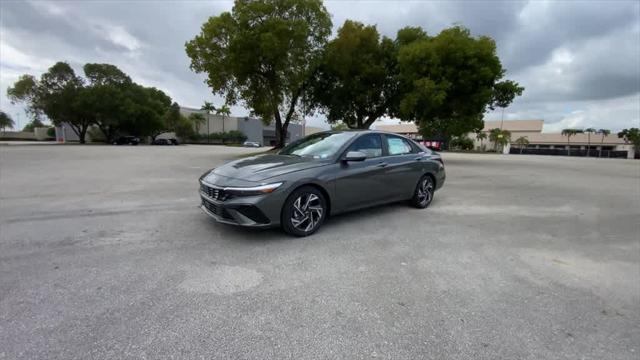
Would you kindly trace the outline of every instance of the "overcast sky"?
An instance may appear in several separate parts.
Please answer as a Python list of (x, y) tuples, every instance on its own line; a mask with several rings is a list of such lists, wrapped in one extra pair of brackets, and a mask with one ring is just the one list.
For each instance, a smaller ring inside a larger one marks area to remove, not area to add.
[[(526, 87), (525, 93), (504, 113), (507, 119), (545, 119), (545, 131), (557, 131), (567, 127), (585, 127), (608, 128), (616, 131), (622, 128), (640, 126), (640, 2), (636, 1), (531, 1), (527, 2), (505, 1), (496, 2), (462, 1), (324, 1), (336, 29), (348, 18), (376, 25), (382, 34), (393, 37), (398, 29), (405, 26), (421, 26), (431, 35), (454, 24), (465, 25), (476, 35), (489, 35), (497, 41), (498, 51), (509, 78), (517, 81)], [(84, 62), (114, 63), (139, 83), (160, 88), (183, 106), (199, 107), (206, 99), (221, 105), (222, 99), (213, 96), (204, 82), (204, 76), (191, 73), (183, 44), (198, 33), (201, 25), (208, 17), (232, 9), (231, 1), (113, 1), (4, 1), (0, 2), (0, 108), (8, 113), (23, 126), (27, 120), (21, 107), (11, 105), (6, 97), (6, 89), (23, 73), (39, 75), (58, 60), (68, 61), (79, 73)], [(249, 111), (239, 106), (232, 108), (233, 115), (244, 116)], [(487, 114), (485, 119), (500, 119), (500, 112)], [(312, 125), (320, 125), (324, 121), (318, 118), (311, 120)]]

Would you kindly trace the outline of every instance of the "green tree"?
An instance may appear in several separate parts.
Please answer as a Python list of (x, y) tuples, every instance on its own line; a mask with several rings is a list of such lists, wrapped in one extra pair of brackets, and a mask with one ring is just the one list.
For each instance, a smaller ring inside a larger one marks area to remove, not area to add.
[[(241, 101), (266, 123), (274, 121), (278, 147), (284, 146), (289, 123), (318, 65), (324, 46), (331, 31), (331, 21), (330, 16), (320, 0), (257, 0), (253, 1), (235, 0), (233, 10), (210, 18), (202, 27), (200, 34), (185, 44), (186, 51), (191, 60), (191, 69), (196, 72), (209, 74), (207, 82), (214, 92), (225, 96), (227, 104), (234, 104)], [(314, 107), (306, 105), (303, 110), (309, 111)]]
[(528, 145), (529, 145), (529, 141), (527, 137), (525, 136), (521, 136), (515, 140), (515, 144), (518, 145), (518, 146), (520, 150), (520, 154), (522, 154), (524, 148)]
[(455, 137), (451, 140), (450, 145), (451, 148), (462, 150), (472, 150), (473, 148), (473, 140), (469, 138), (466, 136), (461, 136), (459, 137)]
[(631, 128), (627, 129), (624, 129), (617, 134), (619, 138), (623, 138), (626, 143), (630, 143), (632, 144), (634, 148), (634, 152), (636, 152), (640, 151), (640, 129), (636, 128)]
[(203, 115), (199, 113), (191, 113), (189, 116), (189, 120), (194, 124), (197, 134), (201, 133), (200, 132), (200, 126), (204, 123), (205, 119)]
[(55, 126), (66, 122), (78, 136), (80, 143), (85, 143), (85, 137), (92, 120), (82, 108), (79, 99), (84, 88), (83, 79), (77, 75), (68, 63), (59, 62), (49, 68), (37, 81), (33, 76), (24, 75), (11, 87), (7, 90), (8, 96), (12, 103), (25, 103), (28, 111), (37, 119), (43, 113)]
[(131, 78), (114, 65), (106, 64), (88, 63), (83, 68), (85, 76), (88, 80), (84, 90), (81, 94), (80, 101), (80, 107), (99, 129), (103, 134), (107, 142), (112, 142), (117, 134), (121, 129), (121, 123), (126, 120), (123, 116), (131, 116), (135, 110), (131, 109), (126, 109), (127, 106), (135, 106), (135, 103), (129, 102), (127, 98), (132, 90), (132, 82)]
[(225, 123), (226, 117), (230, 116), (231, 112), (229, 107), (226, 103), (216, 110), (216, 114), (222, 116), (222, 131), (225, 132)]
[(601, 134), (601, 145), (599, 151), (599, 156), (600, 158), (602, 154), (602, 150), (604, 139), (604, 138), (610, 135), (611, 131), (607, 129), (600, 129), (596, 132), (599, 134)]
[(396, 56), (396, 47), (391, 39), (380, 36), (375, 26), (367, 26), (358, 22), (347, 20), (338, 31), (337, 37), (328, 43), (324, 52), (318, 72), (312, 87), (312, 102), (317, 103), (326, 115), (329, 123), (342, 122), (351, 128), (369, 128), (375, 120), (387, 114), (389, 109), (396, 100), (397, 95)]
[(561, 133), (563, 136), (567, 136), (567, 153), (569, 157), (570, 155), (570, 138), (574, 136), (579, 133), (582, 133), (583, 131), (584, 130), (576, 129), (563, 129)]
[(479, 129), (475, 132), (476, 134), (476, 139), (480, 141), (480, 149), (484, 150), (483, 143), (483, 141), (487, 139), (487, 137), (488, 137), (486, 133), (481, 130), (483, 129)]
[(3, 133), (7, 127), (11, 129), (15, 126), (15, 122), (13, 120), (8, 114), (3, 111), (0, 111), (0, 129)]
[(596, 129), (594, 128), (588, 128), (584, 130), (584, 134), (585, 132), (588, 136), (588, 141), (587, 152), (586, 156), (588, 157), (590, 154), (590, 140), (591, 134), (596, 133)]
[(216, 109), (213, 103), (205, 101), (203, 105), (201, 106), (201, 110), (205, 111), (207, 115), (206, 119), (207, 123), (207, 143), (211, 142), (210, 141), (210, 116)]
[(490, 37), (473, 37), (467, 28), (457, 26), (443, 31), (433, 38), (416, 28), (405, 28), (399, 32), (396, 41), (399, 45), (398, 56), (398, 69), (400, 98), (396, 114), (402, 120), (416, 122), (423, 136), (442, 135), (448, 139), (452, 136), (461, 136), (483, 126), (483, 115), (488, 107), (506, 104), (512, 94), (506, 90), (510, 89), (517, 94), (522, 89), (511, 81), (498, 82), (506, 74), (496, 53), (496, 44)]
[(166, 121), (166, 114), (172, 105), (171, 98), (162, 91), (152, 87), (150, 88), (133, 83), (126, 94), (126, 101), (122, 106), (123, 111), (119, 125), (119, 131), (123, 133), (144, 137), (148, 136), (154, 139), (158, 135), (169, 130)]
[(35, 128), (41, 127), (45, 127), (44, 123), (38, 118), (35, 118), (24, 126), (22, 130), (24, 132), (33, 132)]
[(494, 143), (494, 149), (497, 153), (498, 147), (502, 148), (510, 142), (511, 137), (511, 133), (507, 130), (503, 130), (499, 128), (495, 128), (490, 130), (489, 135), (489, 140)]
[(501, 128), (502, 130), (504, 119), (504, 112), (506, 108), (512, 103), (516, 96), (521, 96), (524, 90), (524, 87), (519, 86), (519, 84), (510, 80), (506, 80), (501, 82), (496, 83), (493, 88), (493, 97), (492, 102), (489, 107), (493, 110), (496, 106), (502, 109), (501, 114)]

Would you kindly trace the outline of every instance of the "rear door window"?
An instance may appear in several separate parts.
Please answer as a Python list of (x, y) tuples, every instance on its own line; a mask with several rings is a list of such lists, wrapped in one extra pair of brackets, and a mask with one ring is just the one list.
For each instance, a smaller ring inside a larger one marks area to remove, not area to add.
[(411, 153), (415, 151), (413, 147), (412, 147), (407, 140), (399, 137), (386, 135), (386, 138), (388, 151), (389, 155), (398, 155), (407, 154)]

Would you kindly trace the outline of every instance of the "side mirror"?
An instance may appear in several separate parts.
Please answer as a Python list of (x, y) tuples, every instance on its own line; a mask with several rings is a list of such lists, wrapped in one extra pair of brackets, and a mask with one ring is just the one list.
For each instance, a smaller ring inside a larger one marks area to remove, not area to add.
[(348, 162), (353, 161), (364, 161), (367, 157), (368, 156), (364, 153), (359, 151), (349, 151), (342, 160)]

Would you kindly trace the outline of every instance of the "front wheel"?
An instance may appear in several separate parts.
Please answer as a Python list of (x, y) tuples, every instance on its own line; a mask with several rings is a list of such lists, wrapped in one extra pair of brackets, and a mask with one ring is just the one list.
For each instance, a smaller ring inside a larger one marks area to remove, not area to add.
[(310, 186), (305, 186), (296, 190), (288, 197), (283, 206), (281, 217), (282, 228), (288, 233), (297, 236), (307, 236), (312, 234), (321, 226), (325, 219), (327, 206), (325, 196), (317, 189)]
[(423, 175), (417, 185), (410, 203), (417, 208), (427, 208), (433, 199), (435, 189), (435, 185), (433, 179), (428, 175)]

